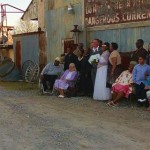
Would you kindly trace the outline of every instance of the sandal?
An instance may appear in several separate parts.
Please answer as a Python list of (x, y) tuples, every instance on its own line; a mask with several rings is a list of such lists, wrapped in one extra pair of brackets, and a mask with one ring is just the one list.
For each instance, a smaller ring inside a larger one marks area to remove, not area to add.
[(119, 105), (119, 103), (114, 103), (113, 101), (113, 107), (118, 107)]
[(113, 103), (115, 102), (111, 101), (106, 104), (107, 106), (111, 107), (115, 104)]

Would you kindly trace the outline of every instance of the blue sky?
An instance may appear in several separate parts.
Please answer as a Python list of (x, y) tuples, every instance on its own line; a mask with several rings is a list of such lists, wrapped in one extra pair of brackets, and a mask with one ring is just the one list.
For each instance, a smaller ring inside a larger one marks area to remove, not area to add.
[[(9, 4), (14, 6), (23, 10), (27, 10), (26, 9), (32, 0), (0, 0), (0, 4)], [(15, 14), (7, 14), (8, 25), (13, 26), (15, 26), (16, 25), (18, 20), (20, 19), (23, 14), (17, 14), (13, 13)], [(6, 11), (16, 11), (12, 8), (7, 7), (8, 10)]]

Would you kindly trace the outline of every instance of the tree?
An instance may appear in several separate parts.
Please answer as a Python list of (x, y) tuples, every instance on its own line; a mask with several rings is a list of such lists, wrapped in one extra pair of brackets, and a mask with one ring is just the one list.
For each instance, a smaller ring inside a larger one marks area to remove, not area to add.
[(36, 21), (26, 21), (20, 20), (15, 28), (15, 34), (26, 33), (30, 32), (34, 32), (38, 31), (38, 22)]

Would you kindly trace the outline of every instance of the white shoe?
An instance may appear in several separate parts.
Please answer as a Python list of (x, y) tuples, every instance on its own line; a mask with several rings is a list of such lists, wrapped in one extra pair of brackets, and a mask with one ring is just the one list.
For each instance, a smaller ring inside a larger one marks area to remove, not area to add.
[(49, 96), (53, 96), (54, 93), (52, 92), (48, 93), (51, 95)]
[(147, 100), (145, 99), (138, 99), (139, 102), (145, 102)]
[(48, 91), (44, 91), (43, 89), (43, 94), (49, 94), (49, 92)]
[(62, 95), (57, 96), (60, 98), (64, 98), (64, 96)]

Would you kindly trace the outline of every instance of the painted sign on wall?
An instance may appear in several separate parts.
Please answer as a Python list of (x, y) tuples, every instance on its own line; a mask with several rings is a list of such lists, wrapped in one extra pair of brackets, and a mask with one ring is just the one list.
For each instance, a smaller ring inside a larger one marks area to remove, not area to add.
[(85, 20), (86, 24), (88, 27), (104, 25), (115, 24), (130, 22), (136, 22), (150, 20), (150, 0), (85, 0)]

